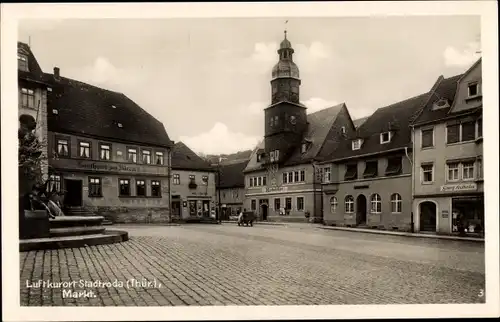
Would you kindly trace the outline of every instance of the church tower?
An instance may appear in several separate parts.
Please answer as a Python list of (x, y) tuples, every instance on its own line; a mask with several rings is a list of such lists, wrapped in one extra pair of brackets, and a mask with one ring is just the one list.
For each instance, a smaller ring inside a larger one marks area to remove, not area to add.
[(280, 163), (286, 160), (302, 140), (302, 136), (307, 127), (307, 122), (306, 107), (300, 103), (300, 88), (301, 82), (298, 68), (293, 59), (294, 50), (290, 42), (287, 38), (287, 32), (285, 31), (284, 38), (277, 52), (279, 60), (272, 70), (271, 89), (271, 105), (265, 109), (265, 133), (264, 138), (267, 161), (273, 163)]

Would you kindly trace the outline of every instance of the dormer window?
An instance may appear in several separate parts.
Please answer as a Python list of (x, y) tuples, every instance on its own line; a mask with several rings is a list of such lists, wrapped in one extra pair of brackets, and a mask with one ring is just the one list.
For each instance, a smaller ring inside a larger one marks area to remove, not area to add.
[(479, 96), (479, 84), (476, 82), (468, 84), (468, 97), (471, 98)]
[(123, 128), (123, 124), (119, 122), (118, 121), (117, 125), (119, 128)]
[(262, 158), (262, 154), (257, 154), (257, 162), (261, 162)]
[(441, 109), (442, 108), (446, 108), (450, 106), (448, 100), (446, 99), (441, 99), (437, 101), (433, 104), (433, 110)]
[(28, 59), (27, 55), (19, 53), (18, 54), (18, 68), (19, 70), (28, 72), (29, 71), (28, 64)]
[(356, 139), (352, 141), (352, 150), (359, 150), (361, 147), (362, 143), (362, 139)]
[(392, 132), (385, 132), (380, 134), (380, 144), (385, 144), (390, 142), (392, 136)]
[(58, 110), (57, 109), (53, 109), (52, 112), (54, 115), (58, 115)]
[(346, 134), (346, 130), (345, 126), (342, 126), (341, 129), (341, 134)]

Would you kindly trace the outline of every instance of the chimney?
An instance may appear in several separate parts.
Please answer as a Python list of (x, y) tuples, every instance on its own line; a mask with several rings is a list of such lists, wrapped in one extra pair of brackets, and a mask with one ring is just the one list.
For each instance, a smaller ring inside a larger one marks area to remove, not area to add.
[(54, 67), (54, 77), (57, 81), (60, 77), (60, 68), (58, 67)]

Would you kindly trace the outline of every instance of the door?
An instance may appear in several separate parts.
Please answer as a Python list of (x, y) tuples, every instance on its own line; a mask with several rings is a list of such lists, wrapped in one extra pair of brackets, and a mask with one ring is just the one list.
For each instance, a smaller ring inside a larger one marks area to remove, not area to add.
[(437, 231), (436, 222), (436, 211), (437, 211), (435, 203), (428, 201), (420, 203), (419, 208), (420, 220), (420, 231), (424, 231), (435, 232)]
[(266, 204), (262, 204), (261, 206), (262, 220), (266, 221), (268, 216), (268, 205)]
[(356, 208), (357, 215), (356, 217), (356, 221), (358, 225), (366, 224), (367, 214), (367, 201), (366, 197), (362, 194), (357, 197)]
[(203, 200), (202, 203), (203, 207), (202, 209), (203, 213), (203, 217), (208, 217), (206, 218), (210, 217), (210, 208), (209, 210), (210, 201), (206, 200)]
[(181, 217), (181, 213), (180, 208), (181, 210), (181, 204), (180, 200), (176, 201), (172, 201), (172, 216), (175, 218), (179, 218)]
[(82, 206), (82, 181), (80, 180), (73, 180), (67, 179), (64, 181), (65, 187), (65, 191), (66, 191), (64, 200), (64, 204), (67, 206), (72, 207), (78, 207)]

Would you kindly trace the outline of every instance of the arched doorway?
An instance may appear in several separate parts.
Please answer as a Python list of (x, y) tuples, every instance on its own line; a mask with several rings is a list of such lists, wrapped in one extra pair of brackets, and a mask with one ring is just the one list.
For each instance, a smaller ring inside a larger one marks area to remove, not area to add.
[(361, 194), (357, 197), (356, 202), (356, 212), (357, 216), (356, 217), (356, 221), (358, 225), (362, 224), (366, 224), (367, 216), (367, 201), (366, 197), (362, 194)]
[(264, 203), (262, 204), (261, 205), (261, 211), (262, 219), (263, 221), (267, 220), (268, 214), (268, 205)]
[(437, 208), (435, 203), (430, 201), (425, 201), (419, 204), (419, 217), (420, 231), (429, 231), (436, 232), (436, 224)]

